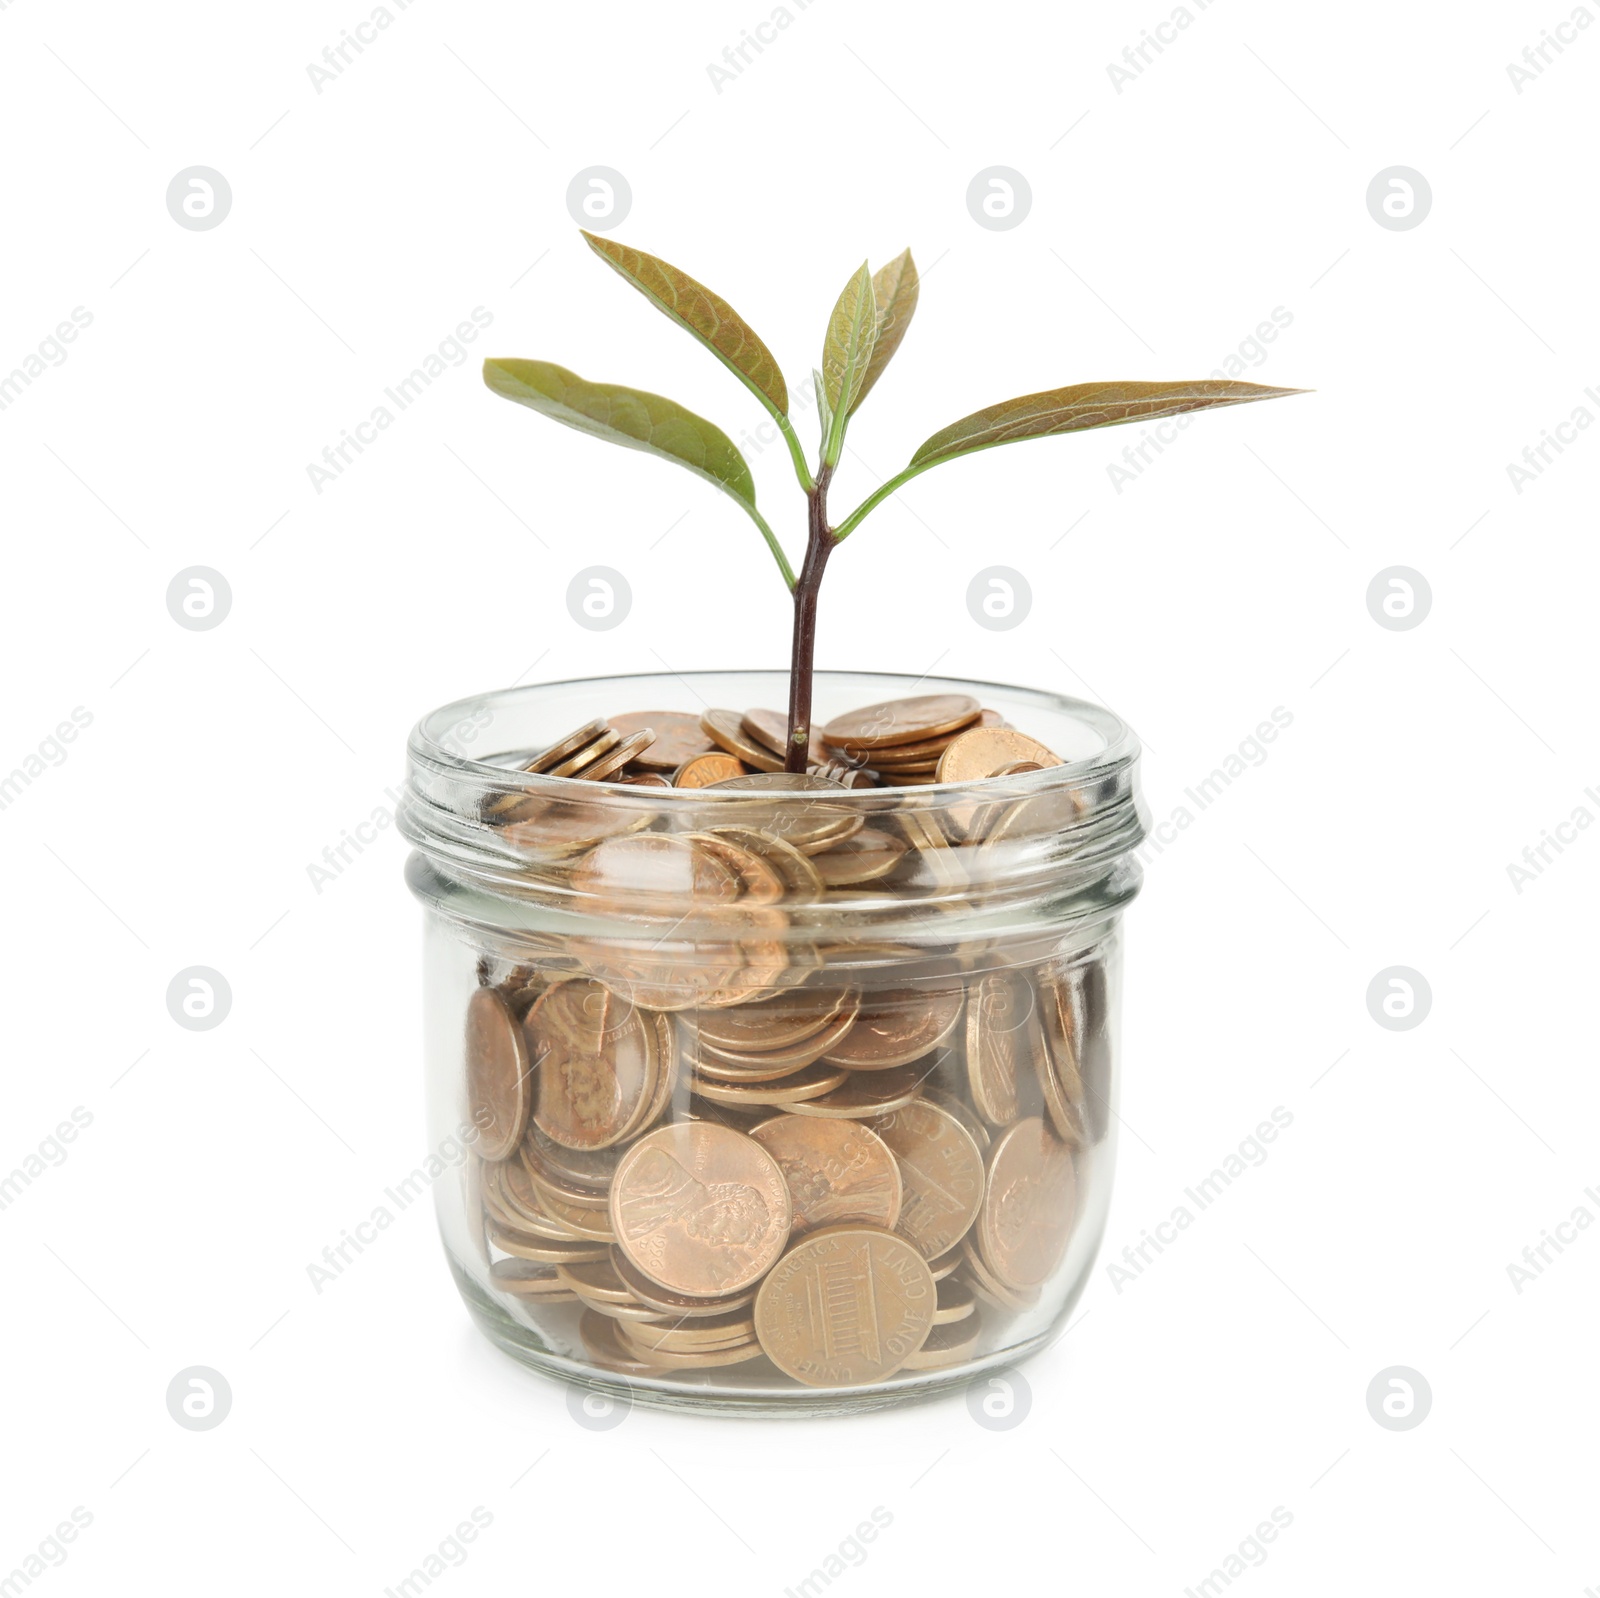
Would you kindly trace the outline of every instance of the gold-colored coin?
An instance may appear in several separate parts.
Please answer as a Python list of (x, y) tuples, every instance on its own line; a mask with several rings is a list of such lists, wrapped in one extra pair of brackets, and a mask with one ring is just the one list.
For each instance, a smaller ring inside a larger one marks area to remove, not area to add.
[(607, 731), (607, 723), (604, 718), (598, 718), (587, 723), (549, 746), (537, 757), (522, 768), (531, 773), (547, 773), (573, 755), (590, 746)]
[(552, 1140), (531, 1123), (518, 1154), (541, 1201), (547, 1189), (566, 1202), (603, 1208), (614, 1172), (623, 1151), (612, 1147), (590, 1150), (573, 1149)]
[(937, 1291), (925, 1261), (904, 1238), (875, 1227), (847, 1224), (818, 1230), (793, 1246), (769, 1273), (757, 1294), (754, 1316), (757, 1336), (767, 1357), (790, 1377), (812, 1388), (864, 1386), (891, 1377), (922, 1346), (931, 1328)]
[(493, 988), (476, 988), (467, 1006), (465, 1047), (468, 1113), (480, 1130), (479, 1154), (486, 1160), (503, 1160), (512, 1154), (520, 1143), (528, 1117), (531, 1098), (531, 1060), (524, 1032), (503, 995)]
[(929, 1261), (930, 1272), (936, 1282), (943, 1283), (963, 1262), (962, 1245), (958, 1243), (944, 1253)]
[[(698, 1040), (728, 1051), (731, 1063), (761, 1063), (772, 1054), (805, 1045), (846, 1015), (853, 1017), (859, 1005), (858, 991), (845, 985), (832, 988), (801, 987), (755, 1004), (709, 1013), (698, 1017), (692, 1029)], [(792, 1063), (811, 1063), (802, 1057)]]
[(753, 1310), (747, 1306), (718, 1316), (693, 1319), (680, 1324), (664, 1323), (653, 1325), (642, 1323), (624, 1324), (621, 1329), (625, 1340), (641, 1351), (689, 1353), (731, 1347), (753, 1341), (755, 1336)]
[(884, 1070), (916, 1061), (940, 1044), (955, 1028), (962, 1012), (963, 992), (959, 987), (889, 989), (865, 995), (854, 1026), (848, 1035), (822, 1057), (829, 1063), (857, 1071)]
[[(651, 1370), (694, 1370), (742, 1364), (761, 1357), (763, 1352), (758, 1343), (752, 1340), (730, 1348), (684, 1353), (659, 1350), (644, 1350), (636, 1343), (629, 1344), (634, 1354)], [(617, 1323), (619, 1330), (627, 1323)]]
[(724, 709), (709, 709), (700, 717), (700, 727), (713, 743), (759, 773), (781, 772), (784, 765), (783, 759), (745, 731), (741, 713)]
[(681, 835), (651, 833), (610, 840), (595, 847), (570, 874), (574, 892), (593, 896), (612, 908), (669, 899), (686, 909), (698, 904), (731, 902), (740, 896), (740, 882), (726, 864), (690, 838)]
[(978, 719), (983, 709), (975, 699), (961, 694), (933, 694), (900, 699), (867, 706), (834, 718), (821, 731), (826, 743), (855, 753), (918, 743), (961, 728)]
[(977, 1231), (982, 1260), (1002, 1286), (1022, 1292), (1039, 1287), (1059, 1266), (1071, 1234), (1076, 1211), (1076, 1174), (1071, 1150), (1040, 1117), (1028, 1117), (997, 1138), (987, 1157), (986, 1191)]
[(655, 739), (651, 729), (644, 729), (622, 740), (591, 763), (569, 774), (576, 780), (591, 781), (606, 780), (648, 751)]
[(610, 1199), (610, 1213), (620, 1249), (633, 1265), (659, 1284), (681, 1293), (710, 1297), (735, 1292), (759, 1279), (781, 1253), (791, 1222), (791, 1204), (782, 1173), (773, 1158), (753, 1139), (709, 1122), (679, 1122), (657, 1129), (634, 1144), (619, 1164)]
[(580, 1263), (564, 1263), (556, 1266), (556, 1274), (566, 1286), (586, 1299), (621, 1306), (635, 1305), (638, 1301), (616, 1273), (608, 1251), (603, 1260)]
[(527, 1298), (536, 1298), (543, 1301), (563, 1299), (572, 1295), (559, 1280), (552, 1265), (519, 1259), (503, 1259), (494, 1262), (490, 1268), (490, 1284), (499, 1290)]
[(1001, 728), (976, 728), (961, 734), (952, 741), (939, 760), (937, 776), (941, 783), (970, 782), (993, 776), (1003, 768), (1021, 762), (1035, 762), (1043, 767), (1053, 767), (1064, 763), (1041, 743), (1013, 730)]
[(632, 713), (608, 718), (611, 728), (625, 738), (647, 729), (653, 730), (653, 740), (644, 753), (635, 756), (636, 763), (653, 771), (671, 773), (688, 760), (711, 751), (715, 746), (701, 729), (698, 716), (675, 711), (650, 711)]
[(935, 1324), (920, 1349), (906, 1360), (903, 1369), (908, 1372), (943, 1369), (962, 1364), (974, 1355), (983, 1329), (975, 1315), (965, 1321)]
[(877, 880), (890, 874), (900, 863), (908, 846), (890, 833), (865, 826), (859, 832), (830, 844), (810, 857), (811, 863), (826, 885), (831, 888)]
[(579, 1336), (591, 1360), (599, 1367), (633, 1378), (653, 1376), (659, 1368), (643, 1360), (622, 1342), (616, 1322), (588, 1307), (581, 1316), (579, 1323)]
[(557, 1240), (516, 1235), (491, 1228), (488, 1240), (497, 1248), (521, 1260), (551, 1265), (599, 1260), (607, 1257), (608, 1244)]
[(1041, 1004), (1046, 1045), (1036, 1062), (1037, 1077), (1048, 1113), (1058, 1135), (1072, 1148), (1082, 1147), (1086, 1141), (1082, 1113), (1085, 1091), (1077, 1059), (1082, 1026), (1077, 1013), (1079, 996), (1073, 976), (1054, 972), (1046, 977), (1041, 987)]
[(783, 1114), (753, 1129), (750, 1135), (774, 1157), (783, 1173), (792, 1200), (791, 1240), (823, 1226), (849, 1221), (870, 1223), (893, 1231), (901, 1208), (901, 1176), (893, 1154), (878, 1136), (867, 1127), (853, 1120), (812, 1118)]
[(669, 777), (658, 772), (630, 772), (607, 779), (616, 785), (665, 789), (669, 789), (674, 786)]
[(629, 809), (618, 803), (584, 799), (559, 798), (534, 801), (511, 824), (502, 828), (501, 837), (513, 848), (537, 859), (554, 861), (567, 859), (605, 841), (641, 831), (655, 821), (655, 814), (643, 808)]
[(784, 886), (784, 902), (788, 905), (807, 903), (821, 897), (825, 886), (820, 874), (807, 856), (783, 839), (752, 828), (733, 826), (716, 826), (705, 830), (708, 834), (723, 838), (760, 858), (778, 875)]
[(719, 833), (698, 832), (682, 835), (718, 860), (734, 874), (741, 888), (741, 900), (748, 904), (774, 904), (786, 898), (785, 883), (779, 873), (758, 854)]
[(659, 1035), (645, 1017), (598, 982), (578, 978), (550, 989), (530, 1011), (525, 1026), (539, 1076), (533, 1122), (551, 1141), (574, 1149), (602, 1149), (621, 1140), (655, 1089), (662, 1062)]
[(904, 1193), (898, 1231), (912, 1241), (926, 1259), (938, 1258), (967, 1235), (983, 1204), (985, 1191), (984, 1161), (974, 1140), (953, 1115), (924, 1099), (919, 1099), (875, 1122), (873, 1126), (895, 1155), (901, 1169)]
[(996, 1278), (985, 1262), (973, 1236), (969, 1234), (960, 1244), (963, 1278), (983, 1304), (1014, 1314), (1025, 1312), (1037, 1304), (1041, 1293), (1037, 1288), (1019, 1292), (1007, 1287)]
[(981, 1116), (993, 1126), (1007, 1126), (1023, 1113), (1018, 1081), (1043, 1055), (1042, 1040), (1038, 1033), (1033, 989), (1026, 979), (1010, 972), (993, 971), (980, 976), (969, 994), (966, 1013), (966, 1061), (970, 1098)]
[(748, 769), (737, 757), (722, 751), (716, 751), (694, 756), (675, 769), (672, 786), (683, 789), (700, 789), (746, 774)]

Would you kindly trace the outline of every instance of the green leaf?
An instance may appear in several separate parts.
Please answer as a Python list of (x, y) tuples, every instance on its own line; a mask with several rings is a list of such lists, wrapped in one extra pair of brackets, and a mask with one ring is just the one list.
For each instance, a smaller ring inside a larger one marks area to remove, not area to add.
[(1193, 382), (1103, 382), (1072, 385), (1002, 402), (971, 414), (928, 438), (912, 456), (909, 467), (918, 469), (1006, 443), (1168, 416), (1206, 408), (1232, 405), (1304, 392), (1230, 380), (1204, 380)]
[(842, 292), (831, 315), (825, 339), (821, 366), (831, 421), (824, 461), (836, 465), (841, 452), (846, 420), (860, 395), (877, 337), (877, 316), (872, 279), (865, 261)]
[(527, 406), (563, 424), (624, 447), (642, 450), (681, 464), (751, 506), (755, 506), (755, 488), (750, 468), (732, 441), (719, 428), (667, 398), (620, 385), (592, 383), (553, 363), (508, 358), (485, 360), (484, 381), (496, 394)]
[(650, 254), (584, 231), (583, 236), (589, 247), (658, 308), (703, 343), (758, 396), (774, 415), (786, 415), (789, 404), (785, 380), (770, 350), (728, 302), (678, 268)]
[(818, 410), (822, 446), (825, 450), (831, 427), (832, 412), (827, 397), (825, 381), (820, 371), (813, 367), (812, 376), (813, 384)]
[(872, 282), (876, 313), (876, 342), (856, 402), (856, 408), (860, 406), (897, 350), (906, 333), (917, 304), (920, 282), (909, 248), (873, 275)]

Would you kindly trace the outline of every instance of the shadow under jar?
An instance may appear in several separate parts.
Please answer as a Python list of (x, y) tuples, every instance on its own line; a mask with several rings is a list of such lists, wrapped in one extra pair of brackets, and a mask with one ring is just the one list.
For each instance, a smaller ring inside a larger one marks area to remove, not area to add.
[(1036, 690), (883, 674), (818, 673), (815, 723), (906, 696), (952, 695), (1046, 746), (1061, 763), (972, 781), (850, 788), (816, 777), (795, 788), (678, 788), (528, 772), (542, 754), (591, 721), (644, 728), (654, 712), (684, 714), (785, 703), (784, 674), (723, 672), (596, 679), (506, 690), (438, 709), (413, 731), (401, 828), (412, 845), (408, 883), (426, 908), (426, 1075), (437, 1209), (446, 1254), (468, 1309), (494, 1343), (540, 1372), (659, 1405), (728, 1412), (837, 1413), (923, 1397), (1035, 1352), (1060, 1332), (1086, 1281), (1105, 1226), (1114, 1163), (1121, 912), (1140, 886), (1137, 739), (1106, 709)]

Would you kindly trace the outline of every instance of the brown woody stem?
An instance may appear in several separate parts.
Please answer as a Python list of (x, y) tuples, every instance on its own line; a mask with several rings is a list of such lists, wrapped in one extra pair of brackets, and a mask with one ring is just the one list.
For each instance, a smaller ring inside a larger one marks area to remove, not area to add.
[(837, 540), (827, 522), (827, 491), (833, 468), (823, 464), (808, 495), (808, 542), (805, 557), (793, 593), (794, 615), (785, 771), (801, 773), (807, 770), (810, 739), (817, 605), (820, 587), (826, 564)]

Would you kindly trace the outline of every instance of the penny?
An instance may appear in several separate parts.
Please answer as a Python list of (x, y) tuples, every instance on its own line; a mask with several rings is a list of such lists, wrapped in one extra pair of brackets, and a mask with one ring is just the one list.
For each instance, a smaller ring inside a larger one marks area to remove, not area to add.
[(993, 1126), (1006, 1126), (1021, 1115), (1018, 1084), (1020, 1071), (1029, 1069), (1043, 1053), (1042, 1040), (1038, 1037), (1032, 989), (1021, 976), (992, 971), (980, 977), (969, 995), (966, 1016), (966, 1060), (971, 1101), (983, 1118)]
[(647, 711), (609, 717), (609, 726), (625, 739), (648, 728), (653, 732), (653, 740), (643, 753), (634, 757), (637, 764), (654, 771), (671, 773), (691, 758), (708, 753), (715, 747), (701, 729), (698, 716), (676, 711)]
[(955, 1117), (972, 1138), (980, 1151), (986, 1153), (992, 1142), (989, 1130), (969, 1106), (954, 1094), (946, 1091), (930, 1082), (923, 1087), (923, 1096)]
[(779, 1079), (738, 1084), (696, 1076), (691, 1077), (691, 1091), (717, 1103), (732, 1105), (797, 1105), (805, 1101), (816, 1100), (831, 1093), (845, 1082), (848, 1072), (819, 1063), (786, 1074)]
[(544, 768), (544, 774), (554, 777), (569, 777), (597, 760), (620, 743), (620, 735), (607, 727), (591, 742), (553, 766)]
[(570, 774), (577, 780), (590, 781), (604, 781), (649, 750), (655, 736), (650, 729), (644, 729), (622, 740), (591, 763)]
[(967, 1235), (983, 1204), (985, 1193), (984, 1161), (972, 1137), (950, 1113), (925, 1100), (918, 1100), (874, 1123), (874, 1128), (895, 1155), (902, 1174), (903, 1200), (898, 1228), (929, 1260), (943, 1254)]
[(747, 773), (743, 762), (733, 755), (719, 751), (695, 756), (681, 764), (673, 774), (672, 785), (677, 788), (694, 789), (709, 787)]
[(739, 712), (723, 709), (709, 709), (700, 716), (700, 727), (708, 738), (719, 747), (759, 773), (781, 773), (785, 761), (744, 730), (742, 716)]
[(496, 1260), (490, 1267), (491, 1285), (503, 1291), (523, 1296), (547, 1298), (567, 1295), (568, 1291), (560, 1281), (553, 1266), (519, 1259)]
[(593, 1198), (602, 1207), (622, 1151), (611, 1148), (588, 1150), (574, 1149), (557, 1143), (531, 1123), (518, 1154), (537, 1188), (549, 1185), (570, 1202), (583, 1202), (585, 1195)]
[(868, 750), (918, 743), (947, 732), (953, 732), (978, 719), (983, 709), (976, 700), (962, 694), (935, 694), (900, 699), (862, 707), (834, 718), (821, 731), (826, 743), (851, 751)]
[(532, 809), (502, 829), (499, 835), (513, 848), (539, 858), (559, 860), (581, 852), (602, 842), (638, 832), (651, 824), (655, 817), (648, 809), (626, 809), (621, 805), (589, 800), (553, 799), (535, 802)]
[(1076, 1174), (1070, 1149), (1040, 1117), (1030, 1117), (1015, 1124), (997, 1139), (989, 1153), (985, 1197), (976, 1232), (983, 1260), (1000, 1284), (1017, 1292), (1039, 1287), (1059, 1265), (1070, 1237), (1076, 1209)]
[(943, 1283), (963, 1263), (962, 1245), (958, 1243), (948, 1250), (929, 1261), (929, 1269), (936, 1282)]
[[(787, 753), (788, 718), (786, 713), (761, 709), (753, 709), (745, 711), (741, 719), (741, 730), (763, 747), (781, 758)], [(814, 728), (808, 746), (807, 765), (825, 763), (829, 758), (829, 752)]]
[(1037, 1288), (1021, 1292), (1012, 1290), (1001, 1283), (985, 1263), (973, 1237), (969, 1234), (959, 1245), (964, 1279), (980, 1301), (994, 1308), (1013, 1313), (1022, 1313), (1034, 1307), (1040, 1296)]
[(1001, 728), (976, 728), (956, 736), (939, 759), (937, 776), (941, 783), (968, 782), (991, 776), (1004, 767), (1025, 761), (1051, 767), (1062, 764), (1061, 760), (1041, 743), (1013, 730)]
[(962, 1322), (935, 1324), (920, 1349), (906, 1359), (902, 1368), (906, 1371), (928, 1371), (959, 1365), (971, 1357), (976, 1350), (982, 1329), (975, 1316)]
[(642, 1350), (684, 1352), (734, 1346), (753, 1341), (755, 1334), (753, 1312), (749, 1305), (714, 1317), (698, 1318), (677, 1326), (671, 1323), (623, 1325), (622, 1330), (625, 1340)]
[(1045, 980), (1041, 994), (1046, 1045), (1037, 1063), (1037, 1074), (1048, 1112), (1058, 1134), (1073, 1148), (1085, 1143), (1081, 1109), (1085, 1093), (1078, 1062), (1078, 1051), (1082, 1028), (1077, 1012), (1079, 997), (1075, 977), (1057, 972)]
[(713, 1296), (702, 1296), (677, 1293), (652, 1280), (629, 1261), (620, 1248), (614, 1245), (611, 1252), (611, 1263), (619, 1278), (638, 1301), (663, 1314), (685, 1318), (719, 1315), (753, 1302), (755, 1294), (754, 1284), (735, 1293)]
[(906, 853), (907, 845), (889, 833), (865, 826), (862, 830), (835, 843), (811, 856), (811, 863), (827, 886), (834, 887), (876, 880), (891, 873)]
[(938, 1283), (937, 1307), (933, 1317), (934, 1326), (938, 1326), (966, 1320), (974, 1315), (976, 1304), (970, 1288), (964, 1283), (951, 1279), (947, 1279)]
[(521, 1260), (553, 1265), (600, 1260), (607, 1257), (608, 1244), (514, 1236), (508, 1233), (491, 1230), (489, 1240), (495, 1247)]
[(930, 1331), (937, 1293), (926, 1263), (908, 1241), (888, 1231), (853, 1223), (821, 1229), (796, 1243), (773, 1268), (757, 1293), (754, 1316), (757, 1337), (766, 1356), (791, 1378), (811, 1387), (857, 1387), (890, 1378), (922, 1345)]
[(493, 988), (481, 987), (475, 990), (467, 1006), (465, 1043), (468, 1116), (479, 1129), (479, 1153), (486, 1160), (503, 1160), (516, 1150), (527, 1122), (531, 1098), (529, 1049), (522, 1029), (503, 995)]
[(643, 1349), (636, 1343), (628, 1343), (633, 1351), (649, 1368), (657, 1370), (691, 1370), (741, 1364), (760, 1357), (763, 1352), (759, 1344), (752, 1340), (732, 1348), (686, 1353)]
[(780, 1169), (769, 1153), (751, 1138), (709, 1122), (680, 1122), (658, 1129), (636, 1142), (619, 1164), (611, 1192), (610, 1213), (620, 1249), (638, 1269), (663, 1286), (682, 1293), (706, 1297), (734, 1292), (756, 1281), (780, 1255), (789, 1231), (792, 1204)]
[(657, 772), (631, 772), (607, 779), (619, 785), (665, 789), (669, 789), (674, 786), (669, 777)]
[(751, 828), (732, 826), (718, 826), (706, 829), (707, 834), (723, 838), (763, 860), (783, 882), (785, 903), (791, 905), (808, 902), (822, 896), (825, 886), (820, 874), (807, 856), (782, 838)]
[(785, 883), (779, 873), (758, 854), (722, 835), (707, 832), (682, 835), (719, 861), (733, 873), (742, 890), (741, 897), (747, 904), (774, 904), (785, 898)]
[(572, 891), (622, 905), (632, 901), (670, 898), (687, 906), (699, 903), (732, 901), (741, 893), (738, 879), (725, 863), (685, 836), (653, 833), (609, 840), (595, 847), (571, 873)]
[(920, 1064), (869, 1072), (841, 1072), (848, 1080), (827, 1094), (788, 1105), (791, 1113), (811, 1117), (871, 1120), (909, 1105), (917, 1096), (924, 1072)]
[(556, 1274), (570, 1289), (588, 1299), (625, 1306), (636, 1302), (632, 1293), (623, 1283), (611, 1263), (608, 1250), (607, 1257), (599, 1261), (564, 1264), (556, 1266)]
[(822, 1057), (829, 1063), (863, 1071), (880, 1070), (911, 1063), (930, 1051), (954, 1030), (961, 1013), (963, 998), (960, 988), (923, 988), (888, 989), (865, 997), (851, 1033)]
[(572, 1204), (548, 1193), (541, 1195), (545, 1211), (552, 1220), (565, 1229), (572, 1240), (608, 1244), (615, 1240), (606, 1211)]
[(603, 717), (591, 721), (547, 747), (541, 754), (526, 764), (523, 769), (531, 773), (545, 773), (579, 751), (591, 745), (606, 732), (608, 724)]
[(553, 987), (535, 1005), (524, 1024), (539, 1077), (532, 1120), (552, 1141), (573, 1149), (600, 1149), (620, 1140), (655, 1086), (662, 1065), (659, 1035), (640, 1013), (597, 982), (579, 978)]
[(791, 1048), (817, 1036), (847, 1012), (853, 1015), (860, 999), (855, 989), (843, 986), (832, 989), (799, 988), (759, 1003), (708, 1014), (700, 1018), (696, 1030), (700, 1040), (738, 1053), (734, 1058), (755, 1061), (771, 1052)]
[(658, 1368), (646, 1362), (624, 1345), (619, 1334), (616, 1322), (588, 1307), (581, 1316), (579, 1323), (579, 1336), (591, 1360), (600, 1367), (631, 1377), (653, 1376)]
[(868, 1222), (893, 1231), (901, 1207), (901, 1176), (892, 1152), (872, 1130), (852, 1120), (808, 1118), (785, 1113), (753, 1129), (751, 1136), (775, 1158), (783, 1174), (792, 1202), (791, 1238), (823, 1226), (846, 1221)]

